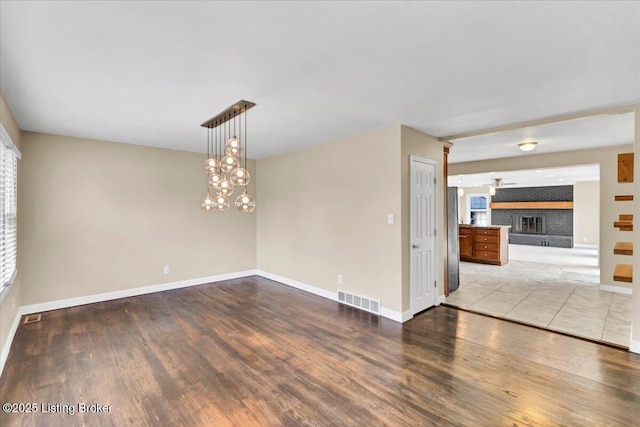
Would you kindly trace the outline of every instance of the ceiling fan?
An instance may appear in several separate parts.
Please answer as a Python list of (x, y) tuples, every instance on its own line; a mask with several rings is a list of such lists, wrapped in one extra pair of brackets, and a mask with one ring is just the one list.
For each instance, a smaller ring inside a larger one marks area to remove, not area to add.
[(512, 182), (503, 182), (503, 178), (492, 178), (492, 183), (486, 185), (488, 186), (498, 188), (505, 186), (515, 185), (518, 183)]

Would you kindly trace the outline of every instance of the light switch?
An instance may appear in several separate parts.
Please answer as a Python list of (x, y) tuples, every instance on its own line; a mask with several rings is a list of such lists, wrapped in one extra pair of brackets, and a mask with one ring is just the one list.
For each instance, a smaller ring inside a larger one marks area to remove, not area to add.
[(387, 218), (388, 224), (393, 224), (394, 222), (394, 215), (393, 213), (389, 213), (388, 216), (388, 220)]

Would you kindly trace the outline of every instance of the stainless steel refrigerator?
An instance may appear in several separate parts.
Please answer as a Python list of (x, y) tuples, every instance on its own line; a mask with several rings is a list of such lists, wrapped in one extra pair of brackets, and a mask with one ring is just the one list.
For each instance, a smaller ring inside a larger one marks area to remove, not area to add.
[(449, 292), (457, 290), (459, 286), (459, 241), (458, 220), (459, 216), (458, 211), (458, 187), (448, 187), (447, 197), (448, 209), (447, 207), (448, 216), (447, 220), (448, 234), (448, 268), (447, 272), (448, 276)]

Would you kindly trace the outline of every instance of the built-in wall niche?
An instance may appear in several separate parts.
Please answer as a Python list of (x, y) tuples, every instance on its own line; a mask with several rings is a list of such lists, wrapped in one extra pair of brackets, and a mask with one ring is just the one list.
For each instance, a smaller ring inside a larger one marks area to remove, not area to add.
[(563, 186), (511, 188), (499, 188), (492, 198), (491, 209), (491, 225), (510, 225), (509, 242), (515, 244), (572, 248), (573, 244), (573, 230), (574, 226), (573, 209), (573, 185)]

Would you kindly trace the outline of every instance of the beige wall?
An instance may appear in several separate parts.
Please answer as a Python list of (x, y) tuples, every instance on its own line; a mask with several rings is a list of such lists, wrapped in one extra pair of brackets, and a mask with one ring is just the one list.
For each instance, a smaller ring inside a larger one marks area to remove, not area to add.
[(587, 182), (576, 182), (574, 185), (574, 244), (598, 245), (600, 240), (600, 217), (599, 213), (600, 209), (600, 181), (589, 181)]
[[(0, 307), (0, 352), (4, 349), (7, 342), (9, 332), (17, 313), (18, 309), (22, 305), (21, 292), (21, 284), (23, 267), (18, 260), (18, 274), (13, 284), (5, 294), (2, 299)], [(0, 121), (19, 150), (22, 151), (21, 134), (17, 123), (1, 92), (0, 95)], [(18, 160), (18, 174), (22, 173), (23, 162)], [(18, 216), (22, 209), (20, 196), (18, 199)], [(17, 225), (20, 227), (20, 218)]]
[(614, 195), (629, 193), (631, 184), (617, 184), (617, 154), (634, 151), (632, 145), (617, 146), (557, 153), (531, 155), (509, 158), (470, 162), (453, 164), (449, 166), (449, 174), (452, 175), (488, 172), (497, 170), (501, 171), (594, 164), (600, 164), (600, 241), (599, 262), (601, 269), (601, 283), (622, 287), (632, 287), (628, 284), (613, 281), (613, 272), (616, 263), (620, 262), (612, 252), (616, 241), (629, 236), (623, 234), (612, 226), (618, 215), (628, 209), (622, 204), (627, 202), (614, 202)]
[[(332, 292), (342, 289), (371, 298), (380, 299), (383, 307), (397, 311), (402, 311), (401, 223), (400, 218), (401, 208), (400, 125), (387, 128), (258, 161), (258, 198), (263, 201), (258, 211), (257, 260), (258, 269), (301, 282)], [(393, 225), (387, 223), (388, 213), (393, 213), (396, 219)], [(343, 275), (343, 284), (339, 285), (336, 278), (339, 274)]]
[[(410, 311), (410, 196), (410, 156), (416, 156), (435, 161), (436, 165), (437, 188), (441, 189), (447, 185), (443, 167), (443, 143), (424, 133), (409, 127), (401, 126), (401, 149), (402, 227), (402, 312)], [(438, 240), (436, 248), (436, 265), (438, 269), (436, 276), (438, 284), (437, 295), (444, 295), (444, 259), (447, 249), (446, 235), (443, 231), (447, 229), (444, 215), (445, 204), (444, 191), (437, 191), (436, 198), (436, 227), (440, 233), (436, 235)]]
[[(20, 198), (18, 263), (22, 278), (22, 304), (26, 305), (233, 272), (254, 269), (256, 261), (256, 215), (236, 212), (205, 212), (198, 206), (207, 189), (202, 165), (206, 155), (195, 153), (52, 135), (24, 132), (19, 193)], [(162, 269), (166, 264), (171, 268), (170, 274), (164, 275)]]

